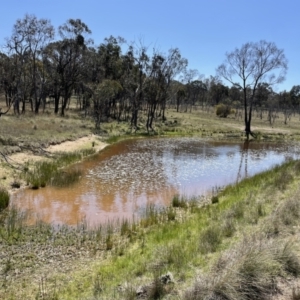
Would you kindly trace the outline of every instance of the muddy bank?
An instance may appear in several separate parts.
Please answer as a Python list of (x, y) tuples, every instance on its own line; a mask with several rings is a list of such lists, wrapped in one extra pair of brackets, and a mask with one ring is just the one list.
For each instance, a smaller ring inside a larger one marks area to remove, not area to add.
[(35, 152), (29, 151), (24, 151), (12, 154), (8, 156), (0, 156), (0, 161), (1, 165), (0, 172), (0, 186), (1, 186), (9, 190), (10, 194), (14, 192), (19, 189), (12, 186), (16, 182), (20, 183), (20, 188), (25, 187), (25, 183), (20, 178), (20, 174), (21, 172), (27, 164), (31, 164), (37, 161), (43, 160), (47, 160), (52, 154), (60, 152), (71, 152), (80, 151), (85, 149), (89, 149), (93, 148), (96, 153), (100, 151), (105, 148), (108, 144), (103, 142), (95, 135), (92, 134), (87, 136), (77, 139), (73, 141), (67, 141), (54, 145), (52, 145), (46, 148), (41, 148), (40, 151)]

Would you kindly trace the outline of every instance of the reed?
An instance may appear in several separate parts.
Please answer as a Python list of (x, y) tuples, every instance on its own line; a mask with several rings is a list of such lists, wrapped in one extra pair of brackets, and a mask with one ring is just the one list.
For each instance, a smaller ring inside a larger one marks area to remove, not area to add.
[(69, 186), (78, 181), (82, 174), (81, 170), (77, 168), (68, 168), (67, 170), (63, 170), (63, 168), (82, 159), (84, 157), (92, 154), (96, 151), (93, 149), (85, 150), (68, 153), (57, 153), (53, 161), (41, 161), (35, 163), (32, 170), (27, 170), (23, 175), (25, 180), (30, 184), (33, 189), (37, 189), (41, 187), (45, 187), (47, 185), (52, 185), (61, 187), (65, 186)]
[(10, 198), (9, 194), (7, 190), (3, 188), (0, 188), (0, 211), (1, 211), (6, 208), (8, 207)]

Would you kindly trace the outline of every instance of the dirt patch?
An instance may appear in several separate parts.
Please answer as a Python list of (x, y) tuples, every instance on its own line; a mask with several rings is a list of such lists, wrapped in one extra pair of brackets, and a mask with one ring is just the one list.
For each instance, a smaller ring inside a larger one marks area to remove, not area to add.
[[(47, 158), (46, 154), (49, 154), (57, 152), (73, 152), (91, 148), (95, 149), (96, 153), (100, 151), (107, 146), (107, 144), (99, 140), (97, 136), (93, 135), (87, 135), (89, 136), (82, 137), (73, 141), (66, 141), (59, 144), (49, 146), (48, 148), (41, 149), (41, 153), (33, 153), (29, 151), (15, 153), (5, 157), (0, 157), (0, 161), (2, 164), (0, 171), (0, 186), (7, 188), (11, 192), (16, 191), (10, 187), (15, 180), (15, 179), (19, 177), (18, 174), (23, 167), (27, 163), (33, 163), (42, 160), (46, 160)], [(20, 182), (22, 186), (26, 183)]]
[[(277, 284), (277, 293), (271, 297), (270, 296), (270, 300), (279, 300), (294, 299), (292, 296), (294, 290), (295, 296), (296, 294), (299, 298), (300, 293), (300, 279), (298, 278), (289, 278), (285, 279), (283, 278), (279, 278)], [(294, 298), (297, 299), (299, 299), (298, 298)]]
[(55, 145), (49, 146), (46, 150), (52, 153), (57, 152), (71, 152), (81, 150), (83, 149), (94, 148), (96, 152), (98, 152), (104, 148), (107, 144), (103, 142), (99, 141), (95, 135), (88, 135), (90, 136), (83, 137), (78, 139), (74, 141), (68, 141)]
[[(83, 149), (94, 148), (96, 152), (98, 152), (108, 145), (103, 142), (99, 141), (95, 135), (88, 135), (90, 136), (83, 137), (73, 141), (66, 141), (59, 144), (49, 146), (48, 148), (44, 149), (46, 153), (48, 152), (52, 153), (59, 152), (71, 152), (78, 151)], [(34, 162), (39, 160), (46, 159), (41, 155), (36, 155), (32, 153), (28, 152), (23, 152), (19, 153), (16, 153), (9, 156), (8, 159), (11, 163), (23, 164), (29, 161)]]

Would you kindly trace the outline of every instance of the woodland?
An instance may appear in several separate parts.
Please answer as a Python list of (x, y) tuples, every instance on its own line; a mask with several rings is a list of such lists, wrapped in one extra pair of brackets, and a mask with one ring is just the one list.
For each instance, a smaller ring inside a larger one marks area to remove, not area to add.
[(183, 58), (179, 48), (171, 48), (165, 53), (144, 45), (142, 40), (128, 42), (122, 37), (108, 37), (99, 45), (95, 45), (92, 39), (92, 33), (87, 24), (79, 19), (70, 19), (56, 30), (48, 19), (39, 19), (33, 15), (25, 15), (23, 19), (18, 19), (14, 25), (11, 36), (7, 38), (0, 54), (0, 91), (5, 104), (0, 110), (0, 116), (11, 110), (18, 115), (29, 111), (39, 114), (49, 107), (56, 114), (64, 115), (70, 104), (72, 97), (76, 99), (76, 107), (84, 117), (92, 118), (96, 129), (100, 128), (101, 123), (112, 120), (129, 122), (133, 133), (139, 129), (138, 119), (141, 113), (146, 116), (145, 129), (148, 133), (155, 131), (154, 124), (155, 120), (165, 121), (167, 108), (175, 108), (177, 112), (181, 111), (188, 112), (197, 107), (205, 108), (215, 107), (217, 116), (224, 117), (234, 113), (243, 117), (247, 139), (253, 134), (251, 128), (252, 112), (257, 111), (262, 115), (266, 113), (271, 126), (279, 112), (283, 113), (285, 125), (293, 113), (299, 113), (300, 85), (294, 86), (288, 91), (275, 92), (274, 87), (284, 80), (287, 69), (287, 61), (283, 50), (277, 48), (273, 42), (262, 41), (247, 43), (226, 54), (223, 64), (216, 66), (216, 75), (207, 77), (201, 74), (201, 70), (188, 69), (188, 58)]

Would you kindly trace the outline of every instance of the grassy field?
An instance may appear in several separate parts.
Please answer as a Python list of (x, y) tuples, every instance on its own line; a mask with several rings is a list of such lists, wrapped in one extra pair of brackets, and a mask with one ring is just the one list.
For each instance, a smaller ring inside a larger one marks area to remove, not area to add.
[[(102, 124), (100, 132), (95, 132), (93, 120), (89, 117), (85, 117), (74, 108), (67, 110), (65, 118), (55, 114), (49, 109), (44, 112), (37, 115), (27, 111), (24, 115), (16, 115), (11, 111), (6, 115), (2, 116), (0, 122), (0, 151), (5, 154), (9, 154), (16, 151), (33, 150), (39, 147), (46, 147), (52, 144), (56, 144), (68, 140), (74, 140), (78, 138), (94, 132), (104, 139), (110, 138), (112, 139), (123, 136), (127, 138), (130, 136), (146, 135), (145, 127), (146, 117), (141, 115), (139, 121), (139, 129), (136, 134), (132, 134), (129, 122), (117, 122), (112, 120)], [(167, 120), (163, 122), (157, 119), (155, 123), (155, 134), (160, 135), (185, 135), (190, 134), (217, 139), (240, 139), (244, 138), (244, 124), (240, 114), (232, 114), (225, 118), (218, 118), (213, 107), (203, 109), (195, 106), (192, 112), (181, 112), (177, 113), (173, 108), (169, 109), (166, 114)], [(253, 115), (253, 129), (259, 139), (277, 140), (288, 139), (299, 140), (300, 136), (299, 132), (300, 118), (298, 114), (292, 115), (286, 124), (284, 124), (284, 115), (279, 112), (271, 125), (268, 119), (268, 115), (266, 112), (262, 115), (258, 112)]]
[[(290, 161), (283, 165), (243, 181), (236, 185), (226, 187), (211, 199), (195, 198), (185, 199), (180, 196), (175, 196), (170, 207), (159, 209), (152, 206), (147, 207), (143, 219), (132, 222), (125, 220), (93, 228), (88, 228), (88, 220), (84, 220), (75, 227), (62, 226), (55, 228), (40, 221), (31, 226), (25, 225), (27, 214), (12, 208), (3, 210), (0, 214), (0, 299), (214, 299), (223, 300), (254, 299), (300, 299), (299, 278), (300, 273), (299, 246), (300, 205), (299, 196), (300, 162)], [(75, 139), (94, 132), (93, 122), (80, 116), (76, 110), (69, 110), (65, 119), (48, 112), (35, 116), (28, 113), (23, 116), (7, 115), (0, 117), (0, 150), (7, 158), (20, 151), (45, 157), (44, 149), (49, 145)], [(233, 115), (225, 119), (216, 118), (214, 110), (204, 111), (199, 109), (189, 113), (178, 113), (173, 110), (168, 110), (166, 123), (156, 122), (156, 135), (195, 135), (216, 140), (239, 141), (244, 139), (243, 121)], [(253, 127), (259, 140), (276, 141), (298, 141), (299, 116), (293, 116), (286, 126), (281, 114), (270, 126), (266, 116), (254, 116)], [(4, 208), (7, 201), (6, 188), (19, 181), (24, 180), (24, 174), (39, 174), (53, 169), (57, 174), (57, 156), (45, 158), (46, 164), (34, 162), (14, 168), (3, 159), (1, 163), (0, 201)], [(109, 122), (102, 124), (98, 139), (114, 143), (123, 138), (145, 136), (144, 121), (141, 117), (138, 134), (132, 134), (128, 123)], [(61, 156), (60, 167), (81, 159), (81, 155)]]

